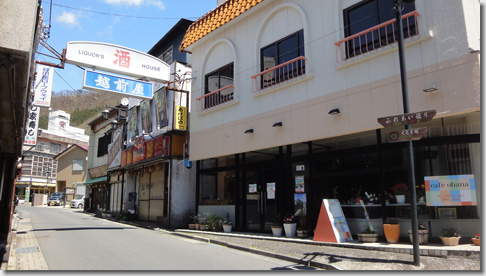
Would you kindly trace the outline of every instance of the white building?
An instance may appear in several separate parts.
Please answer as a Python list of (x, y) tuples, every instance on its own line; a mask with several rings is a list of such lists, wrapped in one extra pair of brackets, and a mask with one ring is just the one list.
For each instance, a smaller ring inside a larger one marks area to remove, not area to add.
[[(390, 199), (390, 205), (385, 205), (385, 194), (393, 194), (392, 187), (400, 182), (409, 183), (406, 143), (390, 143), (390, 132), (403, 130), (403, 126), (384, 128), (376, 118), (402, 114), (403, 109), (399, 62), (394, 24), (393, 0), (328, 0), (284, 0), (236, 1), (228, 0), (192, 24), (179, 49), (192, 53), (193, 81), (191, 103), (198, 110), (190, 115), (190, 157), (198, 166), (197, 186), (199, 211), (215, 205), (236, 214), (236, 227), (250, 231), (269, 231), (270, 226), (302, 207), (293, 206), (294, 199), (303, 201), (307, 211), (300, 224), (310, 230), (314, 229), (323, 198), (339, 198), (352, 233), (357, 234), (364, 226), (363, 212), (354, 207), (356, 195), (363, 197), (365, 191), (379, 195), (379, 203), (368, 207), (375, 228), (381, 232), (381, 218), (392, 216), (401, 217), (402, 236), (410, 226), (409, 203), (399, 204)], [(434, 120), (412, 125), (427, 128), (427, 134), (419, 141), (414, 142), (417, 192), (423, 192), (424, 176), (474, 175), (477, 184), (468, 191), (480, 193), (480, 69), (479, 0), (448, 1), (418, 0), (412, 5), (404, 7), (403, 18), (410, 112), (436, 110)], [(470, 202), (464, 198), (458, 203), (439, 202), (442, 206), (419, 205), (419, 223), (429, 224), (432, 236), (437, 237), (443, 227), (453, 224), (460, 229), (462, 236), (472, 236), (480, 230), (480, 198), (474, 195)], [(217, 90), (209, 89), (208, 80), (214, 80), (214, 76), (225, 77)], [(234, 78), (231, 86), (228, 78)], [(430, 194), (426, 201), (431, 204)]]

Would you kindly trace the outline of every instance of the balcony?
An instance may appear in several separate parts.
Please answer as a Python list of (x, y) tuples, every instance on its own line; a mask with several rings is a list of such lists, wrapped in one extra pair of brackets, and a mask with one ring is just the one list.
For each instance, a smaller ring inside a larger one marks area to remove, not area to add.
[(257, 74), (253, 76), (251, 76), (252, 80), (252, 88), (253, 92), (257, 94), (262, 93), (270, 89), (292, 82), (296, 80), (305, 78), (305, 65), (306, 57), (302, 56), (296, 58), (268, 69)]
[(196, 99), (197, 112), (200, 112), (209, 110), (226, 105), (234, 101), (234, 85), (229, 85), (212, 92), (202, 96)]
[[(397, 43), (398, 35), (396, 32), (396, 18), (383, 23), (350, 36), (344, 39), (334, 43), (336, 47), (336, 61), (339, 63), (355, 58), (392, 44)], [(416, 11), (412, 11), (402, 16), (402, 20), (404, 39), (419, 36), (417, 20), (419, 13)]]

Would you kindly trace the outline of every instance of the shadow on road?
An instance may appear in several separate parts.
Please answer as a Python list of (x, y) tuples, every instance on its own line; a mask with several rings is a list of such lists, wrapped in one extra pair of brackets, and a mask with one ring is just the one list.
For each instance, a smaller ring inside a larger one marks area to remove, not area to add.
[(355, 257), (339, 255), (322, 253), (320, 252), (315, 252), (311, 253), (307, 253), (303, 254), (306, 256), (301, 260), (310, 261), (314, 260), (317, 256), (321, 256), (328, 257), (329, 263), (334, 264), (332, 263), (337, 263), (341, 262), (345, 259), (346, 259), (357, 262), (370, 263), (381, 263), (385, 264), (388, 263), (392, 263), (396, 264), (399, 263), (407, 265), (413, 264), (413, 262), (411, 261), (396, 260), (390, 260), (373, 258)]
[(138, 229), (135, 227), (72, 227), (70, 228), (55, 228), (37, 229), (33, 229), (32, 231), (68, 231), (87, 230), (121, 230), (134, 229)]

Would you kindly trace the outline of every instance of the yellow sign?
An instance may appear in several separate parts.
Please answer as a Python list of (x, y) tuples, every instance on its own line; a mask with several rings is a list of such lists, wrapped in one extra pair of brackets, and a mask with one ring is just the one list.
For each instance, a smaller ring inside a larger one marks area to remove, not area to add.
[(175, 108), (175, 122), (174, 129), (177, 130), (187, 130), (187, 107), (179, 106), (176, 105)]

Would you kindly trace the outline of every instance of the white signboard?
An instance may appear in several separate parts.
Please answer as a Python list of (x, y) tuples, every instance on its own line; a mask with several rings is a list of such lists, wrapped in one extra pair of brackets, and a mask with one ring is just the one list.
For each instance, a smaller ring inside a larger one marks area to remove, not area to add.
[(32, 105), (28, 112), (28, 115), (26, 127), (26, 133), (24, 139), (24, 145), (26, 145), (35, 146), (37, 137), (39, 119), (40, 111), (40, 107)]
[(97, 42), (75, 41), (67, 43), (66, 52), (66, 63), (112, 72), (135, 77), (167, 83), (170, 79), (170, 72), (169, 65), (161, 60), (142, 52), (121, 46)]
[(109, 145), (108, 154), (108, 161), (107, 163), (109, 168), (119, 167), (121, 164), (122, 139), (122, 129), (118, 128), (113, 134), (113, 142)]
[(53, 67), (37, 64), (36, 67), (36, 75), (34, 89), (34, 100), (33, 104), (37, 106), (46, 107), (50, 107), (52, 87), (53, 80), (54, 68)]

